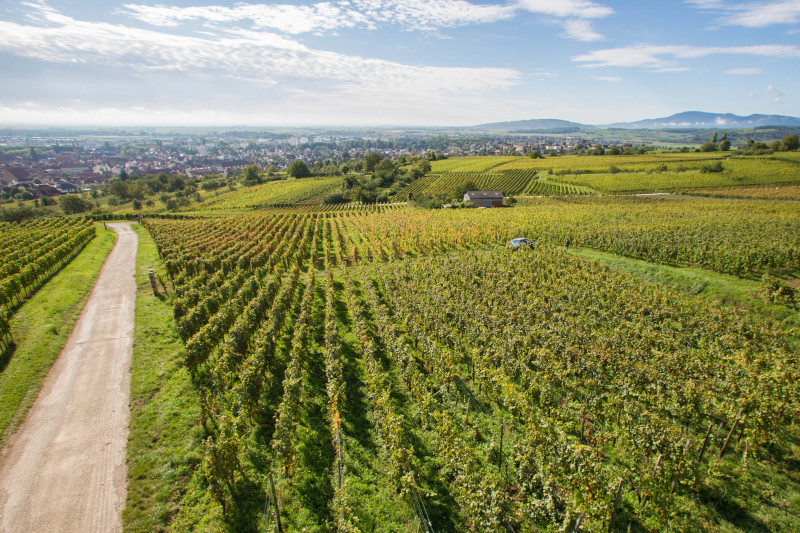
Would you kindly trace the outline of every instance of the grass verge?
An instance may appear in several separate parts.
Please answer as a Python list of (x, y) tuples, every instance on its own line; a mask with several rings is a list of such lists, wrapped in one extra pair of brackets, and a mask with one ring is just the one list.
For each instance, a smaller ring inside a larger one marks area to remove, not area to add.
[(44, 380), (53, 364), (61, 352), (93, 287), (105, 260), (116, 242), (116, 234), (110, 230), (105, 230), (101, 222), (95, 225), (97, 236), (85, 246), (82, 252), (42, 287), (16, 311), (10, 321), (15, 346), (0, 362), (0, 448), (5, 446), (22, 421), (37, 397)]
[(665, 286), (700, 297), (715, 299), (729, 305), (745, 308), (752, 312), (763, 315), (782, 322), (790, 329), (800, 326), (800, 312), (783, 306), (767, 302), (756, 296), (762, 282), (706, 270), (700, 268), (669, 266), (583, 248), (570, 251), (587, 259), (595, 260), (631, 274), (638, 280)]
[(123, 530), (131, 532), (167, 531), (175, 528), (175, 517), (182, 511), (192, 514), (203, 507), (204, 494), (201, 483), (193, 479), (201, 459), (200, 444), (203, 436), (198, 395), (183, 364), (183, 346), (177, 330), (168, 298), (158, 298), (153, 295), (147, 272), (152, 267), (166, 278), (155, 244), (147, 231), (139, 225), (132, 225), (139, 238), (136, 263), (137, 296), (136, 300), (131, 383), (131, 418), (127, 451), (128, 487), (126, 507), (123, 512)]

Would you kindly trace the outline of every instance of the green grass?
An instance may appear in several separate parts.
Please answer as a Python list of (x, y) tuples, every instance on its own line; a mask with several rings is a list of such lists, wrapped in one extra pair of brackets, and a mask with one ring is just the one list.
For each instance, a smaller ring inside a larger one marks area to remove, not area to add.
[[(723, 303), (750, 311), (782, 322), (787, 332), (787, 340), (794, 346), (800, 338), (800, 312), (781, 305), (769, 303), (758, 297), (758, 292), (761, 282), (698, 268), (663, 265), (585, 248), (577, 249), (573, 248), (572, 252), (582, 257), (604, 263), (614, 268), (628, 272), (638, 280), (670, 287), (696, 296), (718, 300)], [(795, 277), (799, 273), (793, 272), (787, 277)], [(786, 274), (777, 273), (780, 277), (787, 278)]]
[[(136, 263), (137, 296), (136, 301), (131, 383), (131, 419), (127, 452), (128, 488), (126, 507), (123, 512), (123, 529), (130, 532), (179, 531), (188, 522), (187, 530), (214, 530), (213, 526), (199, 525), (210, 504), (200, 481), (194, 477), (201, 459), (200, 446), (204, 433), (200, 418), (200, 398), (183, 363), (183, 344), (179, 338), (168, 298), (156, 298), (152, 293), (147, 273), (150, 267), (167, 279), (154, 243), (148, 232), (138, 225), (133, 225), (139, 239)], [(182, 509), (192, 516), (178, 517)]]
[(10, 322), (15, 347), (0, 359), (0, 447), (4, 447), (10, 437), (24, 419), (26, 414), (38, 395), (41, 386), (54, 361), (58, 358), (98, 276), (105, 259), (116, 241), (116, 234), (112, 231), (103, 229), (103, 224), (99, 222), (96, 226), (97, 236), (87, 244), (83, 251), (40, 289), (16, 311)]

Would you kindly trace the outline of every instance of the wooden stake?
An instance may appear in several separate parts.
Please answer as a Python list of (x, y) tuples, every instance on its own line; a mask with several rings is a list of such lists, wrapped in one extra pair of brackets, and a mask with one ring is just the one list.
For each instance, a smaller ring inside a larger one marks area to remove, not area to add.
[(503, 444), (504, 428), (504, 424), (501, 424), (500, 441), (500, 464), (502, 467), (503, 461)]
[(736, 418), (726, 439), (720, 452), (720, 458), (722, 458), (726, 450), (730, 440), (737, 426), (738, 420), (742, 413), (742, 408), (739, 412)]
[(583, 514), (579, 514), (574, 527), (573, 530), (574, 533), (579, 533), (583, 517)]
[(284, 533), (281, 521), (280, 514), (280, 510), (278, 504), (274, 483), (271, 471), (269, 474), (269, 478), (274, 507), (276, 513), (277, 525), (279, 533)]
[(586, 415), (586, 409), (585, 404), (582, 408), (581, 415), (581, 427), (580, 438), (580, 442), (583, 443), (584, 439), (584, 434)]
[(609, 521), (608, 528), (609, 533), (612, 529), (615, 516), (619, 503), (620, 498), (624, 479), (621, 478), (619, 482), (617, 487), (615, 500), (614, 504)]
[(702, 461), (702, 458), (709, 440), (710, 434), (713, 428), (713, 424), (714, 423), (710, 424), (702, 446), (698, 457), (698, 463)]

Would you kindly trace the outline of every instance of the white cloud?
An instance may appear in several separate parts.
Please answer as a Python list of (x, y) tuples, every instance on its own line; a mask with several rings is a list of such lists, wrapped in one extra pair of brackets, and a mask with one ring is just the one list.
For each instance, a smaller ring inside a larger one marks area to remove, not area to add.
[(733, 75), (752, 75), (761, 74), (762, 70), (758, 68), (733, 68), (725, 71), (726, 74)]
[[(36, 14), (36, 24), (19, 24), (0, 20), (0, 54), (12, 54), (65, 65), (77, 73), (81, 68), (106, 69), (108, 76), (125, 76), (125, 87), (139, 85), (145, 89), (124, 94), (106, 90), (109, 84), (99, 83), (97, 90), (85, 92), (73, 85), (45, 103), (31, 105), (0, 103), (0, 114), (4, 123), (108, 124), (113, 123), (140, 124), (360, 124), (374, 122), (401, 124), (463, 123), (465, 109), (486, 109), (485, 92), (505, 89), (520, 83), (519, 71), (500, 68), (458, 68), (412, 65), (312, 49), (286, 37), (269, 32), (238, 29), (210, 30), (198, 38), (104, 23), (79, 21), (42, 6)], [(93, 98), (102, 93), (102, 104)]]
[(581, 18), (585, 19), (602, 18), (610, 15), (614, 13), (613, 9), (607, 6), (586, 0), (519, 0), (520, 7), (531, 12), (547, 15), (559, 18)]
[(690, 0), (686, 2), (700, 9), (712, 9), (716, 12), (723, 12), (722, 16), (718, 18), (718, 22), (723, 25), (732, 25), (753, 28), (759, 28), (779, 24), (795, 24), (800, 23), (800, 0), (788, 0), (761, 2), (753, 2), (734, 4), (727, 4), (720, 0)]
[(487, 4), (481, 5), (472, 4), (464, 0), (355, 0), (351, 2), (345, 0), (336, 3), (322, 2), (311, 5), (277, 4), (238, 4), (232, 7), (222, 6), (203, 6), (183, 7), (159, 5), (126, 4), (120, 12), (152, 25), (161, 26), (175, 26), (184, 21), (199, 21), (209, 24), (250, 21), (254, 28), (268, 28), (292, 34), (325, 31), (358, 27), (375, 28), (378, 23), (395, 24), (412, 29), (432, 29), (495, 21), (510, 18), (516, 13), (513, 6)]
[(177, 26), (183, 22), (196, 21), (212, 26), (224, 23), (249, 21), (255, 29), (265, 28), (295, 35), (310, 32), (332, 32), (339, 29), (358, 28), (376, 29), (379, 24), (395, 25), (414, 30), (430, 30), (511, 19), (521, 10), (550, 17), (564, 28), (567, 37), (585, 41), (601, 40), (603, 36), (592, 29), (589, 19), (599, 19), (613, 14), (613, 8), (587, 0), (517, 0), (507, 4), (474, 4), (464, 0), (338, 0), (334, 2), (320, 2), (310, 5), (278, 4), (237, 4), (231, 7), (218, 5), (185, 7), (161, 5), (127, 4), (118, 12), (155, 26)]
[(550, 79), (558, 77), (559, 73), (555, 72), (551, 72), (540, 68), (536, 68), (531, 74), (533, 76), (537, 78), (544, 79)]
[(178, 7), (161, 5), (153, 6), (137, 4), (126, 4), (119, 12), (156, 26), (178, 26), (180, 22), (199, 21), (212, 24), (250, 20), (255, 28), (272, 28), (291, 34), (343, 28), (350, 28), (368, 23), (366, 17), (356, 11), (343, 9), (328, 2), (323, 2), (312, 5), (250, 4), (240, 4), (233, 7), (218, 6)]
[(596, 41), (604, 39), (603, 35), (593, 30), (590, 20), (575, 19), (564, 21), (565, 36), (582, 41)]
[(622, 78), (613, 76), (591, 76), (591, 78), (599, 81), (614, 82), (618, 82), (622, 81)]
[(788, 45), (761, 45), (730, 47), (702, 47), (683, 45), (666, 45), (662, 46), (646, 45), (638, 45), (630, 47), (598, 50), (572, 57), (573, 61), (584, 63), (588, 67), (635, 67), (655, 69), (662, 71), (674, 71), (678, 68), (683, 69), (678, 60), (706, 57), (713, 55), (744, 55), (779, 58), (800, 58), (800, 47)]
[(772, 84), (769, 84), (766, 90), (766, 92), (774, 103), (783, 103), (783, 99), (784, 93), (777, 87)]
[(492, 22), (512, 18), (515, 14), (516, 8), (512, 5), (484, 4), (473, 4), (463, 0), (353, 0), (352, 5), (359, 9), (366, 17), (377, 22), (398, 24), (413, 29), (430, 29), (460, 26), (468, 24)]
[(686, 4), (687, 3), (701, 9), (718, 9), (724, 7), (724, 2), (721, 0), (686, 0)]
[(726, 24), (753, 28), (764, 27), (776, 24), (797, 24), (800, 20), (800, 0), (784, 0), (786, 1), (764, 3), (756, 5), (752, 5), (735, 6), (733, 9), (739, 12), (729, 14), (720, 20)]
[(497, 68), (458, 68), (403, 65), (399, 63), (311, 49), (286, 37), (262, 31), (232, 30), (202, 38), (177, 35), (105, 23), (81, 21), (63, 15), (48, 7), (41, 7), (38, 14), (43, 25), (22, 25), (11, 22), (0, 21), (0, 50), (46, 61), (77, 64), (90, 63), (129, 68), (135, 71), (170, 71), (214, 76), (219, 75), (266, 84), (298, 78), (333, 81), (329, 91), (348, 84), (355, 84), (363, 88), (378, 87), (385, 92), (445, 93), (482, 91), (508, 87), (518, 82), (519, 74), (516, 70)]

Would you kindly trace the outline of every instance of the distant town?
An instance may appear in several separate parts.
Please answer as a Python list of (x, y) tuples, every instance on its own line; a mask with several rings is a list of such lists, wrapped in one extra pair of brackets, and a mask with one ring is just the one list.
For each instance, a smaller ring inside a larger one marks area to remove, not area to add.
[(47, 135), (7, 134), (0, 136), (0, 180), (4, 193), (3, 200), (37, 198), (81, 191), (103, 184), (114, 178), (164, 174), (181, 174), (191, 178), (213, 174), (226, 177), (253, 163), (268, 171), (281, 171), (296, 160), (303, 160), (312, 170), (344, 164), (349, 161), (361, 159), (365, 153), (375, 152), (392, 159), (415, 156), (452, 157), (475, 155), (523, 155), (532, 151), (554, 155), (596, 147), (598, 141), (579, 137), (512, 135), (441, 135), (426, 133), (396, 135), (380, 134), (374, 136), (350, 134), (291, 135), (223, 134), (192, 134), (154, 135), (143, 132), (138, 134), (114, 135)]

